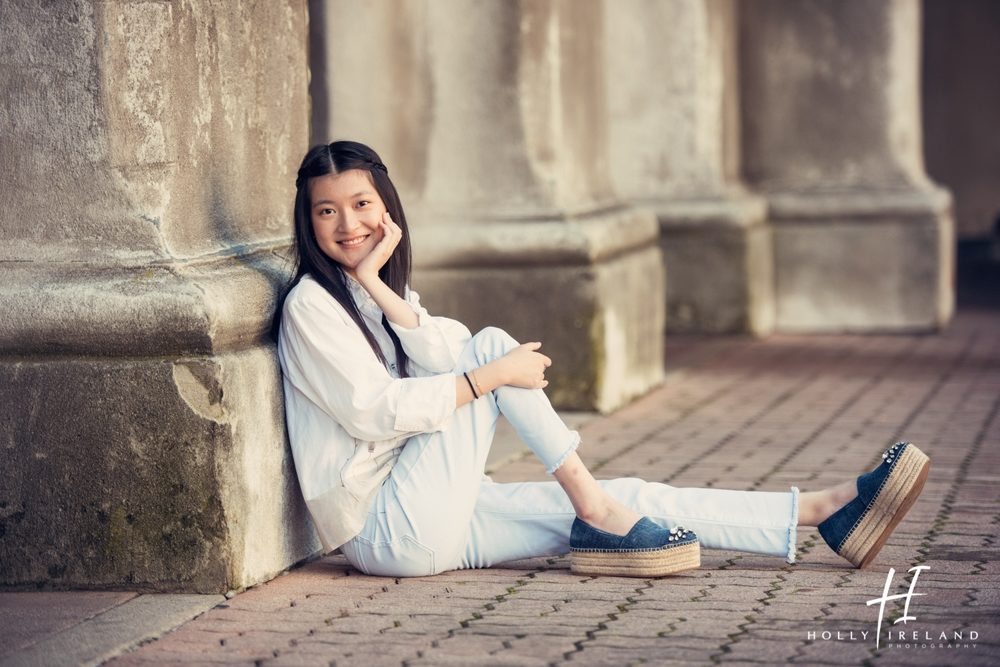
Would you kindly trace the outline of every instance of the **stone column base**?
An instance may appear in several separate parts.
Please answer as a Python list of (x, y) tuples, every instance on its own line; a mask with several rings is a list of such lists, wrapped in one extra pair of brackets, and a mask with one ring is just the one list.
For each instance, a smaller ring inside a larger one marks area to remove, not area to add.
[(208, 593), (239, 589), (267, 579), (320, 549), (298, 489), (285, 434), (280, 371), (273, 344), (263, 342), (280, 273), (272, 254), (265, 252), (198, 266), (176, 264), (102, 269), (54, 264), (8, 269), (0, 292), (7, 314), (0, 326), (0, 399), (5, 415), (0, 425), (5, 470), (0, 482), (0, 585), (5, 587), (106, 588)]
[(563, 409), (611, 411), (662, 382), (663, 375), (664, 273), (662, 257), (657, 243), (658, 229), (653, 213), (638, 209), (619, 209), (561, 220), (510, 222), (479, 222), (459, 227), (449, 224), (426, 227), (414, 226), (414, 254), (418, 261), (414, 286), (431, 312), (463, 321), (473, 332), (488, 325), (502, 327), (520, 341), (542, 340), (542, 351), (553, 359), (547, 392), (554, 404)]
[(948, 192), (931, 188), (906, 192), (872, 193), (851, 192), (822, 195), (770, 193), (771, 222), (774, 228), (777, 308), (777, 329), (788, 332), (826, 332), (925, 331), (939, 329), (948, 322), (954, 311), (954, 233)]
[(772, 240), (771, 230), (765, 223), (766, 204), (762, 198), (750, 196), (724, 197), (656, 202), (655, 209), (661, 226), (661, 241), (667, 272), (666, 306), (667, 310), (667, 331), (674, 333), (749, 333), (760, 335), (770, 333), (774, 325), (774, 298)]

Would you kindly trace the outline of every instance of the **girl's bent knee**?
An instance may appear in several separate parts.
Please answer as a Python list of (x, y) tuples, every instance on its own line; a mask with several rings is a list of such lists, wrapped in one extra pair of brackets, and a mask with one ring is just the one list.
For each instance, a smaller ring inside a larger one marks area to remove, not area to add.
[(475, 334), (472, 339), (477, 355), (480, 359), (501, 357), (520, 345), (517, 340), (501, 328), (490, 326), (482, 329)]
[(473, 337), (482, 341), (508, 343), (516, 346), (519, 344), (511, 335), (501, 328), (493, 326), (487, 326), (477, 332)]

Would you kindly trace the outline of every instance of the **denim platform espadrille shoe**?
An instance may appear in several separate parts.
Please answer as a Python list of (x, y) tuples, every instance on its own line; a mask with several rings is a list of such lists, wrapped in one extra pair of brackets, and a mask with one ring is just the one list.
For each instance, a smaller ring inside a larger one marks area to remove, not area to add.
[(700, 545), (695, 534), (679, 526), (671, 529), (663, 528), (647, 517), (641, 517), (625, 536), (616, 535), (593, 527), (578, 518), (573, 521), (570, 539), (570, 561), (571, 571), (578, 574), (645, 577), (660, 577), (700, 566)]
[(914, 503), (922, 491), (930, 469), (929, 458), (915, 446), (906, 442), (897, 442), (883, 452), (882, 461), (875, 469), (857, 478), (858, 496), (817, 526), (821, 536), (833, 550), (859, 568), (864, 568), (872, 562), (892, 532)]

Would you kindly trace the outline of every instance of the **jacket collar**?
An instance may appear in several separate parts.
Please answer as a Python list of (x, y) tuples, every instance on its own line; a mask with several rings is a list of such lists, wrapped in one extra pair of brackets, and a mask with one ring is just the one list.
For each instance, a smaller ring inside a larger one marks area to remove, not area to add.
[(382, 314), (381, 309), (360, 282), (345, 272), (343, 273), (349, 290), (360, 311), (365, 314), (377, 320), (381, 320)]

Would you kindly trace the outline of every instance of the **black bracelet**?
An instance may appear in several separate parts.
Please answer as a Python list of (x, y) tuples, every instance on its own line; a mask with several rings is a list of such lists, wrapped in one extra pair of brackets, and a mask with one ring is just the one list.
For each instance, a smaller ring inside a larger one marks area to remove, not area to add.
[(476, 400), (481, 396), (477, 394), (472, 382), (469, 377), (467, 373), (463, 372), (463, 376), (464, 376)]

